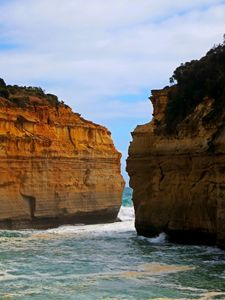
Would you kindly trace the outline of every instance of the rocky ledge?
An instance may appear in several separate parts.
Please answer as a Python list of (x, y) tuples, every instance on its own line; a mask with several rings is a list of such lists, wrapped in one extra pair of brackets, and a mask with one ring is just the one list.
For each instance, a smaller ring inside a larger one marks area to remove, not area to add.
[(151, 237), (165, 231), (171, 240), (176, 242), (214, 244), (225, 247), (225, 104), (225, 45), (223, 44), (210, 50), (205, 57), (198, 61), (193, 61), (180, 66), (175, 72), (171, 81), (176, 80), (176, 85), (159, 90), (152, 91), (151, 100), (154, 108), (153, 119), (150, 123), (137, 127), (132, 134), (133, 140), (129, 148), (129, 156), (127, 162), (127, 170), (130, 176), (130, 186), (134, 189), (133, 197), (135, 212), (135, 224), (138, 234)]
[(85, 120), (78, 113), (73, 113), (71, 109), (52, 94), (47, 94), (40, 88), (29, 87), (7, 86), (1, 78), (0, 83), (0, 216), (0, 229), (35, 228), (46, 228), (62, 224), (111, 222), (115, 220), (120, 207), (124, 181), (120, 173), (120, 153), (115, 149), (109, 131), (104, 127)]

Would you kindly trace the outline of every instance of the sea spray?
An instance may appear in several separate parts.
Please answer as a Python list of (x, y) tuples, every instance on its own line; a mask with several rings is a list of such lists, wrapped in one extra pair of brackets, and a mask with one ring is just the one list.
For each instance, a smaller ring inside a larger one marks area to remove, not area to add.
[(118, 216), (118, 219), (121, 221), (127, 221), (134, 220), (134, 208), (132, 207), (126, 207), (122, 206), (120, 209)]
[(141, 240), (144, 240), (150, 243), (155, 244), (162, 244), (166, 242), (167, 240), (167, 235), (165, 233), (161, 233), (157, 236), (152, 238), (148, 238), (143, 236), (139, 236), (137, 237)]

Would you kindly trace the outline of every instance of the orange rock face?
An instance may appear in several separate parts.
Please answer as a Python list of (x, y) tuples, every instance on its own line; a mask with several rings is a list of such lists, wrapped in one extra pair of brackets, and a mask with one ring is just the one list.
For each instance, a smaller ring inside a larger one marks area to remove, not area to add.
[(225, 248), (225, 129), (224, 120), (225, 112), (215, 125), (204, 124), (203, 118), (213, 110), (213, 100), (206, 99), (189, 115), (179, 125), (175, 135), (165, 135), (165, 111), (168, 99), (169, 88), (161, 91), (153, 91), (152, 101), (154, 108), (153, 120), (147, 124), (137, 127), (132, 134), (133, 140), (129, 149), (129, 156), (127, 162), (127, 170), (130, 176), (130, 185), (134, 191), (133, 198), (135, 209), (135, 223), (138, 233), (147, 236), (154, 236), (161, 232), (167, 232), (171, 240), (186, 242), (216, 244)]
[(27, 91), (25, 103), (18, 105), (17, 101), (22, 94), (24, 100), (24, 93), (19, 90), (11, 101), (11, 94), (7, 99), (0, 97), (0, 165), (1, 169), (0, 176), (0, 228), (7, 228), (11, 229), (32, 227), (39, 228), (44, 228), (66, 223), (93, 223), (114, 221), (120, 208), (122, 192), (124, 187), (124, 181), (120, 173), (120, 154), (114, 147), (110, 133), (106, 128), (83, 119), (79, 114), (73, 113), (69, 107), (59, 102), (52, 106), (44, 96), (30, 95)]

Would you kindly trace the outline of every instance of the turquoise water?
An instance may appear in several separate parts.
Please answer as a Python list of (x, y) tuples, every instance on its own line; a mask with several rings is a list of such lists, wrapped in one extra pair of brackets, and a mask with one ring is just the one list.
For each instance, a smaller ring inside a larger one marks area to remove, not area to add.
[[(120, 214), (125, 221), (112, 224), (81, 226), (64, 226), (54, 229), (42, 231), (0, 231), (0, 299), (103, 299), (113, 300), (118, 299), (204, 299), (225, 299), (225, 251), (213, 247), (199, 246), (187, 246), (168, 243), (163, 233), (156, 239), (141, 238), (136, 235), (133, 224), (132, 208), (126, 206)], [(130, 191), (125, 191), (124, 197), (125, 199)]]
[(123, 196), (123, 206), (125, 207), (129, 207), (133, 206), (132, 201), (132, 189), (127, 187), (124, 189)]

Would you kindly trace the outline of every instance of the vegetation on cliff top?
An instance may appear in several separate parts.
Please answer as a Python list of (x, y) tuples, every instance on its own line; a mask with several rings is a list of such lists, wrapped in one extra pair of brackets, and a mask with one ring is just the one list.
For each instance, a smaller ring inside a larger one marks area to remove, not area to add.
[(213, 47), (206, 55), (199, 60), (193, 60), (184, 64), (182, 64), (174, 71), (173, 75), (170, 79), (170, 83), (176, 83), (173, 89), (171, 89), (169, 96), (169, 100), (166, 112), (166, 129), (167, 133), (175, 133), (178, 124), (186, 118), (195, 108), (199, 103), (204, 102), (206, 98), (214, 99), (214, 110), (204, 118), (203, 122), (213, 122), (219, 118), (224, 110), (225, 104), (225, 38), (223, 43)]
[(29, 87), (24, 86), (24, 87), (16, 85), (6, 85), (5, 81), (1, 78), (0, 79), (0, 97), (8, 100), (12, 103), (15, 104), (20, 107), (25, 107), (31, 105), (44, 105), (43, 101), (37, 101), (39, 98), (39, 100), (43, 100), (47, 104), (52, 106), (57, 107), (61, 105), (65, 105), (63, 101), (59, 101), (58, 97), (55, 95), (47, 93), (41, 88), (39, 87), (33, 87), (29, 86)]

